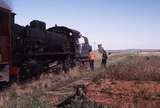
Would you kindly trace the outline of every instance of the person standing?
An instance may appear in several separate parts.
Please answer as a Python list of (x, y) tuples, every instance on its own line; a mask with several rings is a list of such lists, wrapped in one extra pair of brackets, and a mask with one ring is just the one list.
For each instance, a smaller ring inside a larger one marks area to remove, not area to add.
[(106, 52), (105, 50), (102, 54), (102, 59), (101, 63), (102, 67), (104, 67), (106, 70), (106, 65), (108, 57), (107, 53)]
[(95, 54), (90, 48), (88, 56), (90, 65), (91, 70), (94, 71), (94, 62), (95, 58)]

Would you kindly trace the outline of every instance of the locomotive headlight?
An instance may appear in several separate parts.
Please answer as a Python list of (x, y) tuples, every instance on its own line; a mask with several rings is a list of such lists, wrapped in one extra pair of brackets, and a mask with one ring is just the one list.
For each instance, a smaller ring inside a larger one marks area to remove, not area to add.
[(70, 31), (69, 35), (72, 36), (73, 35)]

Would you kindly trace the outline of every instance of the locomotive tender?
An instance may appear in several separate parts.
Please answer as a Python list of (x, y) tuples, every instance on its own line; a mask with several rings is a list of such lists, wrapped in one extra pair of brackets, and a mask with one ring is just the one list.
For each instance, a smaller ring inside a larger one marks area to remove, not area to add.
[[(46, 30), (46, 24), (43, 22), (36, 20), (32, 21), (30, 24), (25, 27), (14, 23), (14, 18), (15, 14), (13, 13), (8, 9), (7, 9), (0, 7), (0, 82), (8, 82), (12, 80), (12, 79), (16, 79), (27, 80), (25, 79), (30, 78), (33, 76), (39, 76), (41, 72), (50, 67), (60, 65), (62, 66), (63, 70), (67, 71), (70, 67), (75, 66), (76, 62), (80, 60), (82, 49), (80, 49), (80, 44), (78, 40), (81, 36), (80, 32), (63, 26), (58, 26), (52, 27)], [(92, 48), (91, 47), (88, 42), (86, 44), (90, 46), (89, 48)]]

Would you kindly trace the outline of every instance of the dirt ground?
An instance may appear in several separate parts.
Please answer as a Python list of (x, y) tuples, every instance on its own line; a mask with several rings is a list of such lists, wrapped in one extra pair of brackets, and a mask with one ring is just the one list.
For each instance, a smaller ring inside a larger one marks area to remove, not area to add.
[[(100, 78), (96, 77), (93, 81), (93, 82), (88, 85), (86, 91), (86, 96), (91, 100), (104, 105), (119, 108), (159, 108), (160, 106), (160, 70), (159, 72), (160, 66), (160, 53), (148, 53), (144, 52), (146, 53), (140, 53), (127, 56), (127, 57), (123, 55), (123, 56), (115, 61), (112, 61), (112, 62), (104, 74), (105, 75), (100, 75)], [(115, 63), (117, 65), (112, 65), (112, 63), (114, 64)]]
[(131, 108), (129, 107), (138, 108), (159, 108), (160, 106), (160, 83), (151, 81), (139, 81), (141, 82), (135, 81), (127, 81), (113, 80), (105, 79), (99, 84), (91, 83), (87, 88), (86, 96), (90, 99), (97, 102), (98, 103), (109, 106), (114, 106), (120, 108)]

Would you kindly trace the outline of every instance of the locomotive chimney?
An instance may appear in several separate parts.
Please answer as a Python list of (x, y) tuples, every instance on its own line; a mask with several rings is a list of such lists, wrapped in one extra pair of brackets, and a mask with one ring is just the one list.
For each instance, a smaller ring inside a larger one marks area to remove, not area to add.
[(42, 30), (46, 30), (46, 24), (44, 22), (36, 20), (34, 20), (30, 22), (30, 26), (33, 28), (37, 28)]

